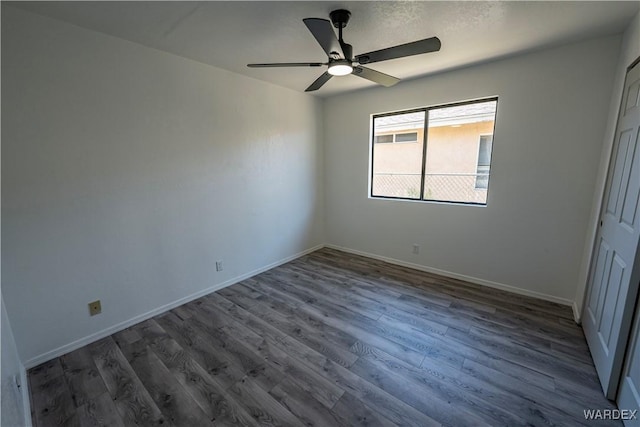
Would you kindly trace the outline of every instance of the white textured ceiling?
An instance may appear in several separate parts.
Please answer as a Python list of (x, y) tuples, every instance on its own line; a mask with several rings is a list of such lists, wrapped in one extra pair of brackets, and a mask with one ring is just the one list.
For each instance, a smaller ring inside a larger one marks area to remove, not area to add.
[[(242, 2), (238, 1), (185, 2), (66, 2), (47, 1), (9, 3), (14, 6), (235, 72), (303, 92), (324, 70), (317, 68), (248, 69), (245, 64), (253, 62), (325, 62), (327, 57), (302, 22), (305, 17), (328, 18), (329, 11), (344, 8), (352, 12), (351, 20), (344, 32), (344, 40), (354, 46), (354, 55), (434, 36), (441, 38), (443, 48), (438, 52), (373, 64), (369, 67), (405, 80), (529, 51), (605, 35), (621, 33), (639, 9), (638, 1), (619, 2), (605, 1), (569, 2), (479, 1), (457, 2), (399, 1), (351, 2), (329, 1)], [(368, 81), (351, 75), (333, 79), (314, 94), (326, 96), (376, 85)]]

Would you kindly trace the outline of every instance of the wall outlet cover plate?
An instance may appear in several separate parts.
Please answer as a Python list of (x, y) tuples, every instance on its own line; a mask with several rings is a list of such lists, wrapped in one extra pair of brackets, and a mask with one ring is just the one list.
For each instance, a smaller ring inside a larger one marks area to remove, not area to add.
[(96, 300), (98, 301), (91, 302), (88, 304), (90, 317), (101, 313), (101, 304), (100, 300)]

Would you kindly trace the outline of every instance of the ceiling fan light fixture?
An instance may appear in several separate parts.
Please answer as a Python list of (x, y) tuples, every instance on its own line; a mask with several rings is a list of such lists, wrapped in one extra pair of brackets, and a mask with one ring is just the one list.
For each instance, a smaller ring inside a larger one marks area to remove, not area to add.
[(345, 59), (343, 60), (337, 60), (330, 63), (328, 69), (328, 73), (334, 76), (343, 76), (352, 73), (353, 69), (351, 62)]

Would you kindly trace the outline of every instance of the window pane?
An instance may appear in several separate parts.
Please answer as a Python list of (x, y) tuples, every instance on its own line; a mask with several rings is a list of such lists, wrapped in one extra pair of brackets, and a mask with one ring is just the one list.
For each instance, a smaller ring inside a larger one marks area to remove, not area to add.
[[(429, 109), (429, 125), (427, 133), (427, 145), (425, 163), (425, 180), (423, 198), (430, 200), (486, 204), (491, 152), (491, 136), (493, 132), (497, 100), (446, 107)], [(479, 147), (479, 141), (485, 140), (483, 147)], [(479, 166), (487, 167), (480, 170)]]
[(374, 140), (377, 142), (379, 134), (396, 133), (396, 138), (401, 134), (415, 134), (414, 140), (415, 144), (373, 144), (372, 185), (372, 196), (396, 197), (416, 199), (420, 199), (423, 147), (423, 139), (425, 112), (421, 112), (408, 113), (379, 117), (374, 117)]
[(477, 173), (475, 183), (475, 188), (478, 189), (486, 189), (488, 188), (489, 166), (483, 166), (479, 165), (477, 169)]
[(378, 143), (392, 143), (393, 141), (393, 134), (390, 134), (386, 135), (377, 135), (375, 138), (375, 142)]
[(490, 165), (491, 151), (492, 135), (484, 135), (480, 137), (479, 147), (478, 162), (478, 166), (486, 166)]
[(395, 142), (417, 142), (418, 133), (416, 132), (412, 132), (410, 133), (400, 133), (395, 135)]

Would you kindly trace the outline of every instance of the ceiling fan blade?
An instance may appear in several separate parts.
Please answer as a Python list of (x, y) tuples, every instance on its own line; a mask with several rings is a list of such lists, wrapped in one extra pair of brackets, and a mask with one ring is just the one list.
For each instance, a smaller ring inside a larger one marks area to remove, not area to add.
[(305, 88), (305, 92), (308, 92), (317, 90), (323, 86), (326, 82), (330, 80), (333, 76), (327, 72), (325, 72), (317, 79), (306, 89)]
[(331, 22), (325, 19), (315, 18), (306, 18), (302, 20), (326, 53), (328, 57), (335, 59), (344, 58), (344, 54), (341, 46), (334, 32)]
[(281, 67), (319, 67), (323, 65), (328, 65), (323, 63), (260, 63), (256, 64), (247, 64), (248, 67), (253, 68), (260, 68)]
[(352, 74), (374, 82), (384, 86), (389, 87), (394, 85), (400, 81), (400, 79), (377, 71), (372, 69), (360, 66), (356, 66), (358, 67), (354, 67)]
[(363, 54), (356, 56), (355, 60), (362, 64), (366, 64), (410, 56), (437, 51), (440, 50), (441, 44), (440, 40), (436, 37), (426, 39), (417, 41), (379, 50)]

